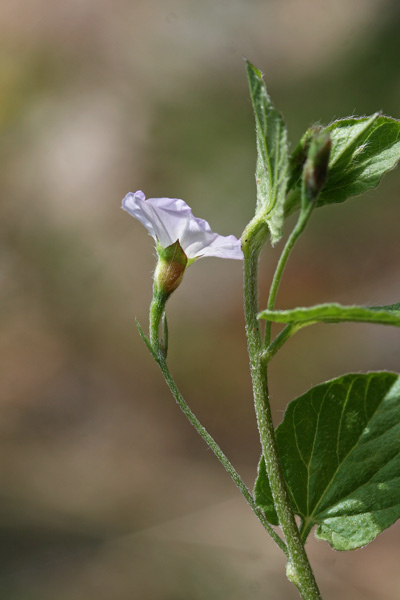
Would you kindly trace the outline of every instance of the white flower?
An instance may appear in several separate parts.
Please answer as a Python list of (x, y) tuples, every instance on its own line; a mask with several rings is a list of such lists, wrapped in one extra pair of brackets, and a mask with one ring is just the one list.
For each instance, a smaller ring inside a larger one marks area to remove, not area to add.
[(141, 222), (157, 242), (164, 248), (178, 241), (189, 261), (202, 257), (209, 256), (234, 259), (243, 259), (240, 241), (234, 235), (222, 236), (213, 232), (205, 220), (194, 217), (190, 208), (183, 200), (166, 198), (151, 198), (147, 199), (141, 190), (134, 193), (128, 193), (122, 201), (122, 208)]

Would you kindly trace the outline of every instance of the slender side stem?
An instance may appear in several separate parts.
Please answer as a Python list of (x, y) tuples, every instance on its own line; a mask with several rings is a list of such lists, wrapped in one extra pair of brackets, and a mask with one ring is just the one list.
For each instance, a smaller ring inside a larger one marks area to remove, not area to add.
[(166, 299), (159, 298), (155, 293), (150, 308), (150, 341), (144, 334), (139, 324), (137, 323), (140, 334), (148, 349), (159, 366), (162, 372), (166, 382), (172, 394), (180, 408), (189, 421), (211, 450), (226, 470), (265, 529), (283, 552), (289, 558), (287, 546), (281, 538), (270, 525), (261, 509), (257, 506), (251, 493), (233, 466), (220, 447), (191, 410), (184, 399), (177, 386), (170, 372), (166, 362), (165, 352), (159, 340), (158, 336), (160, 321), (164, 313)]
[[(258, 258), (259, 250), (253, 251), (251, 245), (245, 238), (242, 244), (244, 255), (244, 296), (246, 325), (255, 407), (260, 438), (269, 481), (279, 522), (285, 537), (289, 553), (289, 562), (287, 570), (288, 577), (298, 588), (304, 600), (321, 600), (321, 596), (317, 585), (301, 539), (292, 508), (278, 453), (269, 400), (267, 373), (262, 357), (263, 348), (259, 324), (257, 317), (258, 311), (258, 289), (257, 280)], [(280, 280), (279, 276), (275, 281), (275, 296)], [(284, 267), (285, 261), (281, 263), (281, 274)]]
[(212, 451), (218, 459), (239, 489), (256, 516), (269, 534), (282, 551), (288, 556), (288, 550), (284, 542), (269, 524), (264, 514), (257, 506), (251, 493), (233, 466), (220, 447), (194, 414), (189, 407), (180, 392), (169, 370), (165, 360), (161, 358), (158, 362), (166, 382), (172, 394), (180, 408), (189, 421)]
[(294, 322), (287, 325), (274, 339), (270, 344), (266, 350), (264, 350), (261, 357), (264, 364), (268, 364), (270, 361), (285, 343), (298, 331), (304, 327), (316, 323), (315, 322)]
[[(306, 211), (300, 213), (299, 218), (295, 227), (288, 238), (279, 260), (270, 289), (267, 307), (268, 310), (274, 310), (276, 299), (283, 273), (292, 250), (297, 240), (303, 232), (313, 208), (311, 203)], [(271, 322), (267, 322), (265, 328), (264, 347), (267, 348), (271, 341)]]

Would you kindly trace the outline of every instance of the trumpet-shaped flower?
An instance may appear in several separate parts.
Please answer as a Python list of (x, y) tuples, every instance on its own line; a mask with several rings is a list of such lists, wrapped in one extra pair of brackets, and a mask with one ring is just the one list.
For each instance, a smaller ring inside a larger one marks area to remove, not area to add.
[(198, 258), (209, 256), (234, 259), (243, 259), (240, 241), (234, 235), (222, 236), (213, 232), (207, 221), (194, 217), (190, 208), (183, 200), (166, 198), (151, 198), (147, 199), (142, 191), (126, 194), (122, 202), (122, 208), (141, 222), (160, 246), (165, 249), (179, 241), (180, 246), (187, 258), (189, 263)]

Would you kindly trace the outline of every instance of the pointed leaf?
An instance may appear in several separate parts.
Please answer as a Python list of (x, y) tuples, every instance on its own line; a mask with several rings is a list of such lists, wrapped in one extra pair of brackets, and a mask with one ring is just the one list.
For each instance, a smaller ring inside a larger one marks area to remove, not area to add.
[[(306, 532), (313, 525), (318, 525), (316, 536), (329, 542), (332, 547), (338, 550), (351, 550), (365, 545), (400, 518), (400, 376), (394, 373), (380, 372), (367, 374), (350, 374), (319, 385), (289, 404), (282, 423), (277, 429), (276, 434), (283, 467), (295, 513), (301, 516)], [(272, 498), (263, 460), (261, 459), (255, 489), (255, 498), (258, 505), (265, 510), (268, 518), (274, 523), (277, 519), (272, 508)]]
[[(400, 121), (377, 113), (369, 117), (339, 119), (322, 130), (330, 133), (332, 144), (328, 179), (318, 199), (317, 206), (345, 201), (349, 197), (358, 195), (369, 189), (376, 187), (383, 175), (395, 167), (400, 159)], [(309, 140), (311, 130), (309, 130), (302, 139), (292, 155), (290, 182), (292, 190), (286, 201), (285, 209), (286, 215), (300, 206), (300, 175), (299, 162), (306, 151), (306, 145)]]
[(329, 304), (323, 304), (305, 308), (301, 307), (289, 310), (265, 310), (259, 313), (258, 317), (269, 321), (283, 323), (299, 323), (310, 324), (318, 322), (331, 323), (351, 321), (352, 322), (365, 322), (395, 326), (400, 327), (400, 303), (392, 305), (372, 307), (354, 306), (345, 306), (334, 303)]
[(287, 132), (283, 119), (271, 102), (269, 97), (260, 71), (250, 63), (246, 63), (251, 98), (256, 122), (257, 152), (256, 178), (257, 188), (257, 213), (264, 216), (270, 230), (272, 244), (278, 241), (282, 235), (284, 216), (284, 207), (288, 177), (289, 166)]

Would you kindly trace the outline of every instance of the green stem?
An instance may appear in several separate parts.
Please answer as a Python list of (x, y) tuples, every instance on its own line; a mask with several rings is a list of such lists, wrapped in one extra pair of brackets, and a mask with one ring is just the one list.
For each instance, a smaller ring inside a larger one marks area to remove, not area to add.
[(159, 340), (159, 331), (161, 319), (164, 313), (166, 299), (155, 292), (150, 309), (150, 340), (145, 336), (139, 324), (137, 323), (140, 335), (148, 348), (154, 359), (160, 367), (166, 382), (172, 394), (180, 408), (191, 424), (209, 447), (231, 477), (234, 482), (267, 532), (284, 553), (288, 557), (288, 550), (285, 543), (269, 524), (262, 510), (257, 506), (251, 493), (233, 466), (220, 447), (194, 414), (187, 404), (179, 390), (168, 368), (165, 357), (165, 352), (162, 345)]
[(287, 325), (275, 338), (270, 344), (267, 349), (263, 351), (262, 356), (262, 361), (267, 365), (270, 361), (284, 344), (298, 331), (304, 327), (308, 325), (312, 324), (312, 322), (299, 323), (300, 322), (295, 322)]
[[(304, 230), (313, 209), (313, 205), (310, 203), (307, 208), (307, 210), (301, 211), (295, 227), (288, 238), (279, 260), (277, 267), (275, 271), (270, 290), (267, 306), (267, 310), (274, 310), (276, 299), (281, 281), (288, 259), (297, 240)], [(271, 341), (271, 322), (267, 322), (265, 328), (264, 347), (267, 348)]]
[[(278, 518), (286, 541), (289, 554), (289, 562), (287, 570), (288, 577), (298, 588), (303, 600), (322, 600), (297, 527), (281, 465), (277, 447), (269, 400), (267, 373), (262, 357), (263, 349), (259, 323), (257, 318), (258, 310), (258, 288), (257, 277), (259, 248), (254, 249), (251, 238), (242, 238), (242, 244), (244, 255), (244, 297), (246, 325), (256, 416), (267, 473)], [(286, 261), (281, 261), (281, 275), (275, 279), (275, 297), (283, 269)], [(287, 253), (287, 257), (293, 244), (291, 241), (291, 246)]]
[(288, 555), (288, 550), (284, 542), (269, 524), (264, 514), (257, 506), (251, 493), (233, 466), (220, 447), (194, 414), (189, 407), (180, 392), (169, 370), (165, 360), (161, 358), (158, 362), (166, 382), (172, 394), (180, 408), (189, 421), (198, 433), (213, 452), (230, 476), (265, 529), (287, 557)]
[[(150, 307), (150, 315), (149, 330), (150, 344), (154, 351), (158, 359), (163, 357), (165, 353), (165, 349), (160, 341), (159, 336), (160, 323), (165, 310), (165, 306), (168, 296), (159, 291), (154, 286), (153, 297)], [(165, 326), (164, 331), (165, 333)]]

